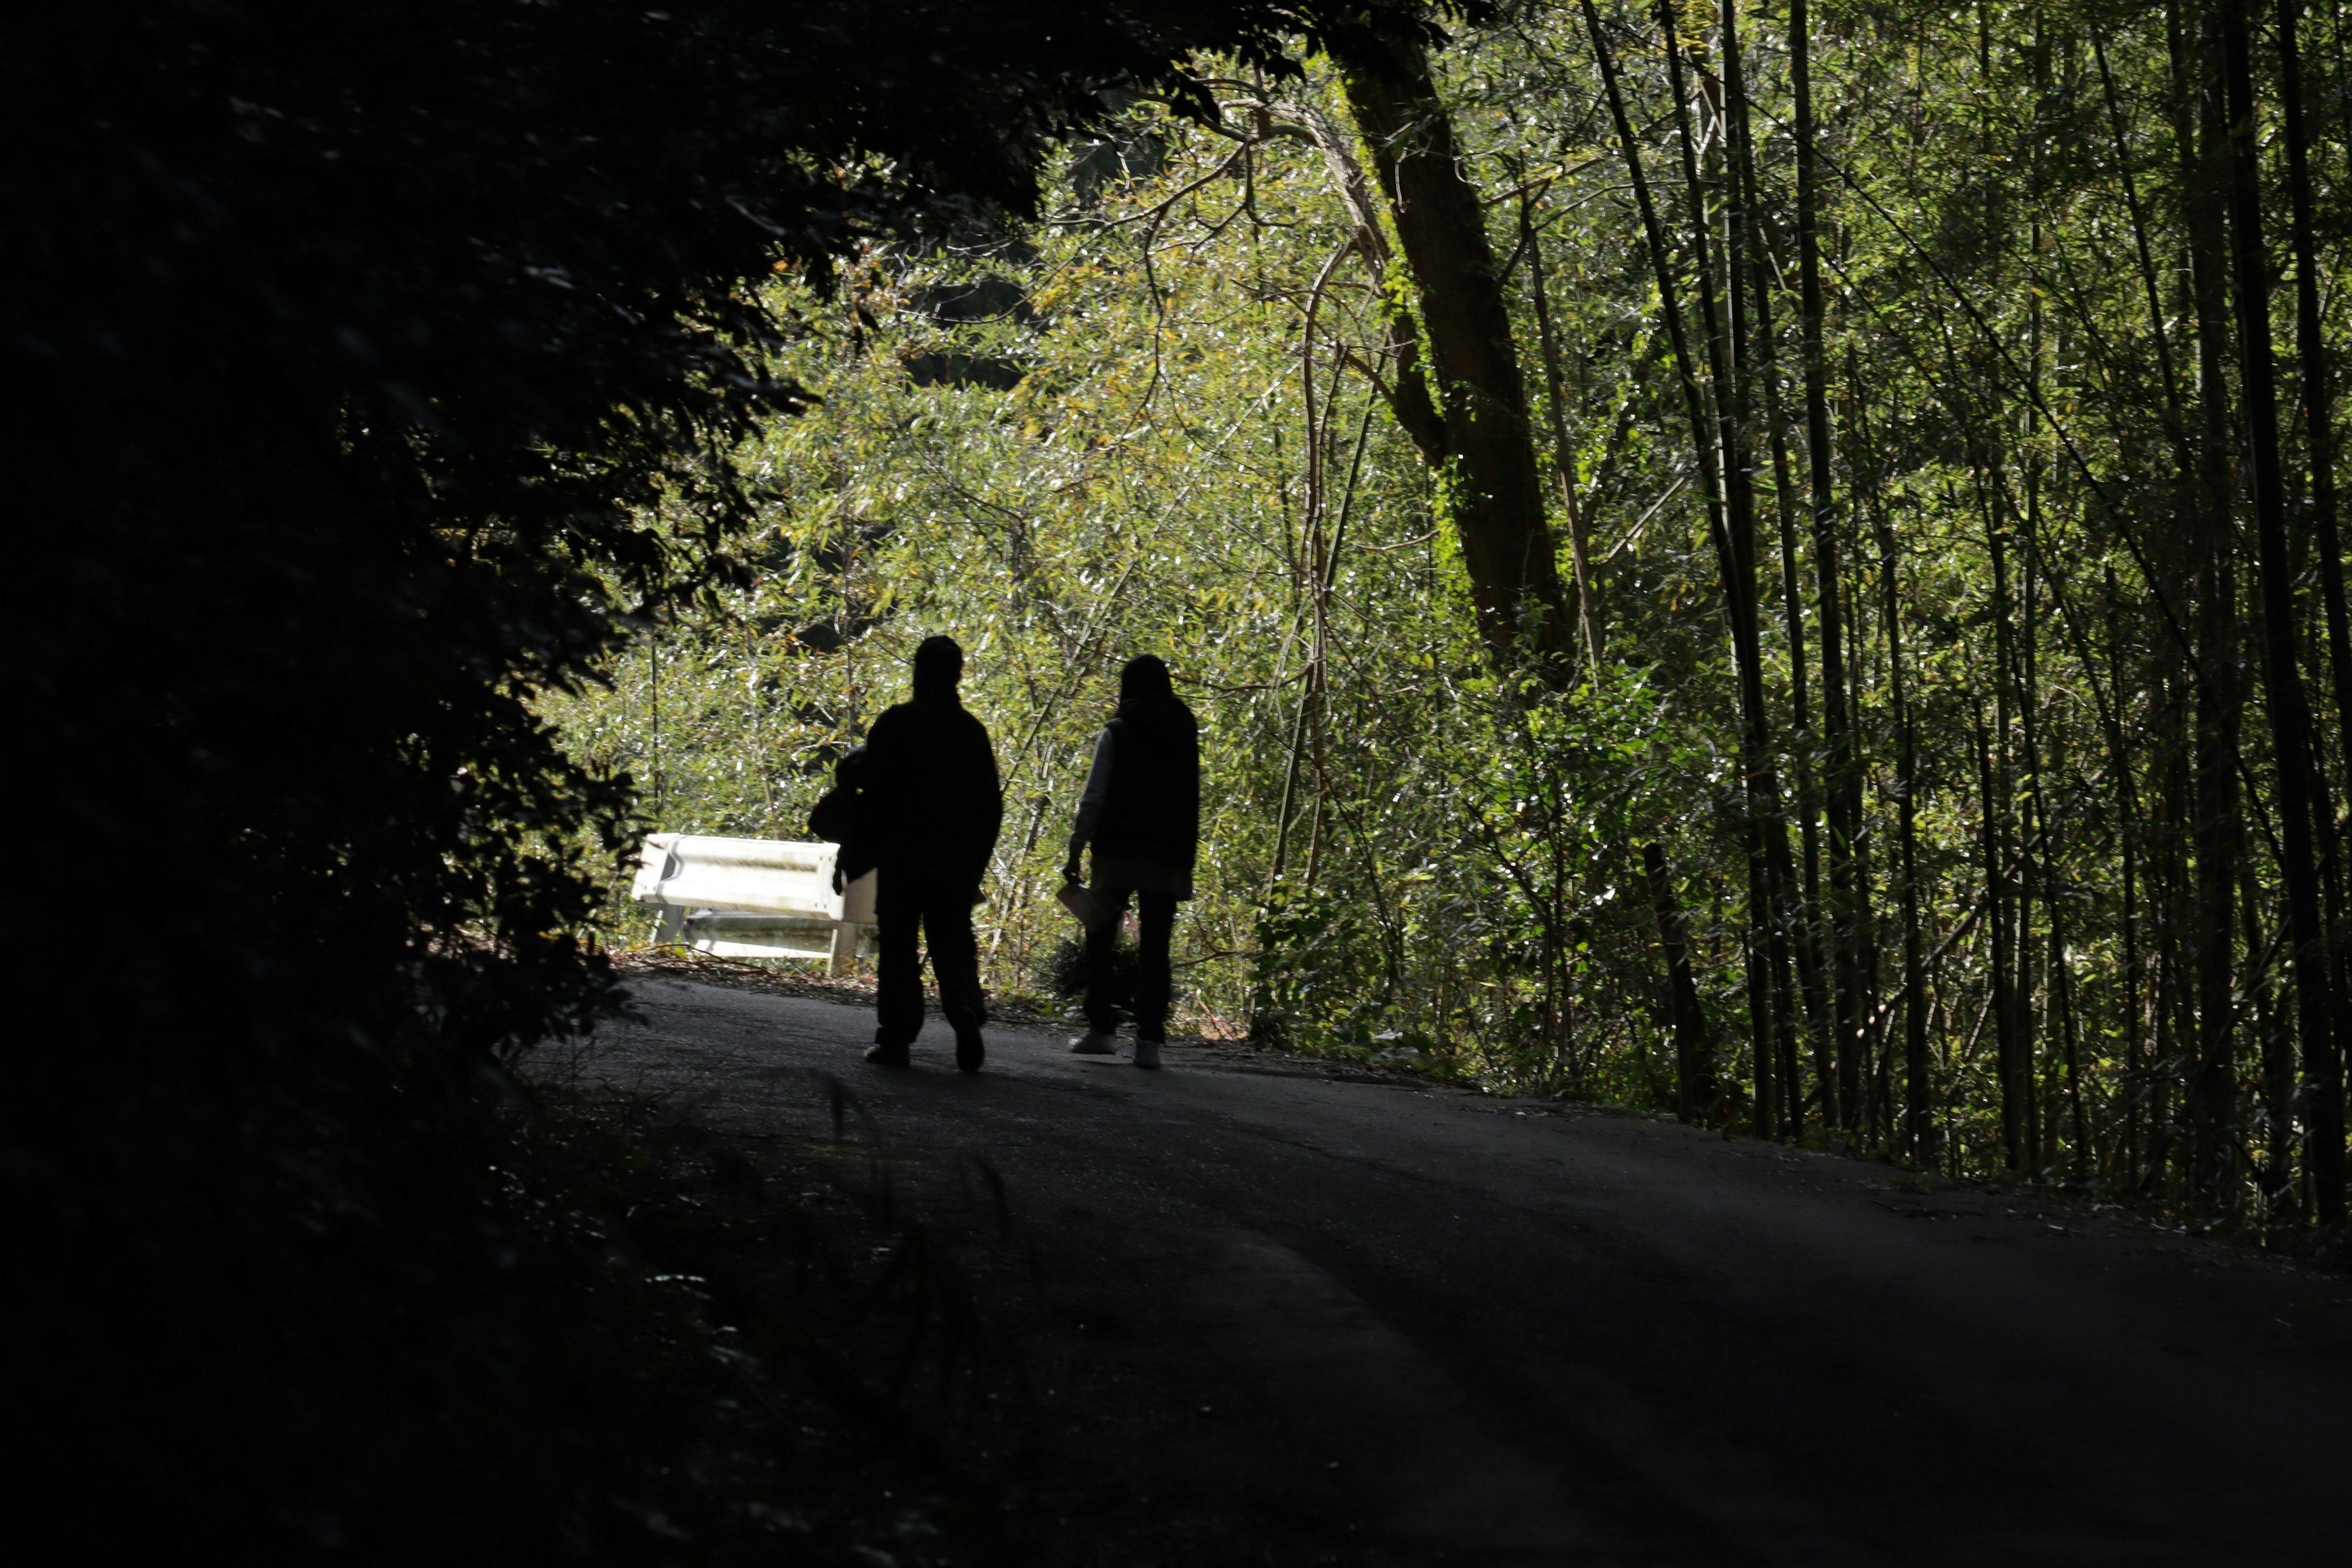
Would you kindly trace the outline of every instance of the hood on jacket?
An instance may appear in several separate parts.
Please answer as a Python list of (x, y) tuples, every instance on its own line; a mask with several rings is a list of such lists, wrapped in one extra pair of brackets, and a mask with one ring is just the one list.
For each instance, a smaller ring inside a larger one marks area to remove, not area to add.
[(1131, 659), (1121, 668), (1118, 712), (1122, 718), (1149, 721), (1168, 712), (1166, 705), (1178, 703), (1168, 667), (1156, 656), (1146, 654)]

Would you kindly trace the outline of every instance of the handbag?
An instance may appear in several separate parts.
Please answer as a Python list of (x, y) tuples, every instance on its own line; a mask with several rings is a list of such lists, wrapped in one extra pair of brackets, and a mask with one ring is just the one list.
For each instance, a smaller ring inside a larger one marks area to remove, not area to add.
[(1107, 913), (1100, 900), (1097, 899), (1084, 884), (1074, 879), (1065, 879), (1056, 895), (1057, 901), (1089, 932), (1102, 925)]

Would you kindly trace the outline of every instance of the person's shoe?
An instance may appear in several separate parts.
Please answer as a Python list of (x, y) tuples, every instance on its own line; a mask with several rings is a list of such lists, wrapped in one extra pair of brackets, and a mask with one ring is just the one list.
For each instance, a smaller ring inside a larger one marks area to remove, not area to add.
[(1132, 1060), (1135, 1067), (1146, 1068), (1159, 1068), (1161, 1065), (1161, 1041), (1139, 1038), (1135, 1045)]
[(1109, 1031), (1090, 1028), (1085, 1035), (1070, 1042), (1069, 1049), (1073, 1054), (1103, 1056), (1115, 1054), (1115, 1035)]
[(978, 1026), (965, 1025), (956, 1028), (955, 1061), (958, 1068), (964, 1073), (976, 1073), (985, 1062), (985, 1051), (982, 1035)]
[(865, 1058), (867, 1062), (887, 1067), (905, 1068), (910, 1066), (909, 1047), (903, 1043), (893, 1044), (878, 1042), (866, 1050)]

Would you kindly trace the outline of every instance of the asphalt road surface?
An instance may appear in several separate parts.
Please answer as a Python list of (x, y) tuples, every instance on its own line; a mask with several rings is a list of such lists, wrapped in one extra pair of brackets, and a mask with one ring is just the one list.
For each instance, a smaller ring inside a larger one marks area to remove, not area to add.
[(1058, 1292), (1037, 1352), (1063, 1465), (1098, 1471), (1099, 1510), (1190, 1520), (1210, 1509), (1317, 1522), (1337, 1561), (1488, 1563), (2225, 1564), (2352, 1563), (2352, 1279), (2239, 1255), (2119, 1215), (2013, 1192), (1905, 1190), (1887, 1168), (1616, 1115), (1485, 1097), (1425, 1083), (1328, 1076), (1313, 1064), (1179, 1044), (1161, 1073), (1066, 1054), (1061, 1039), (993, 1029), (987, 1071), (961, 1077), (936, 1021), (903, 1072), (863, 1064), (869, 1016), (843, 1005), (654, 978), (635, 985), (645, 1021), (601, 1036), (584, 1071), (760, 1137), (823, 1140), (833, 1131), (826, 1078), (846, 1086), (875, 1133), (918, 1162), (981, 1159), (1001, 1175)]

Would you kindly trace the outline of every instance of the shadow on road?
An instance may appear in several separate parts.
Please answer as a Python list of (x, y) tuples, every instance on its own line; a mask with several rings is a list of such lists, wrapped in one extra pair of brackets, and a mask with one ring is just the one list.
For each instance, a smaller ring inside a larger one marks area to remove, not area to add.
[[(856, 1216), (865, 1254), (842, 1265), (865, 1320), (826, 1328), (868, 1367), (902, 1358), (887, 1387), (971, 1487), (992, 1498), (1021, 1561), (1041, 1563), (2221, 1563), (2343, 1562), (2341, 1414), (2352, 1387), (2352, 1286), (2078, 1207), (1997, 1193), (1895, 1191), (1884, 1168), (1630, 1118), (1497, 1100), (1437, 1087), (1234, 1071), (1178, 1048), (1161, 1075), (1067, 1056), (1055, 1040), (999, 1030), (985, 1074), (956, 1075), (938, 1045), (900, 1073), (857, 1063), (867, 1018), (839, 1005), (663, 980), (638, 984), (643, 1022), (612, 1032), (577, 1068), (580, 1088), (656, 1097), (683, 1135), (740, 1150), (766, 1180)], [(747, 1240), (718, 1263), (755, 1300), (808, 1268)]]

